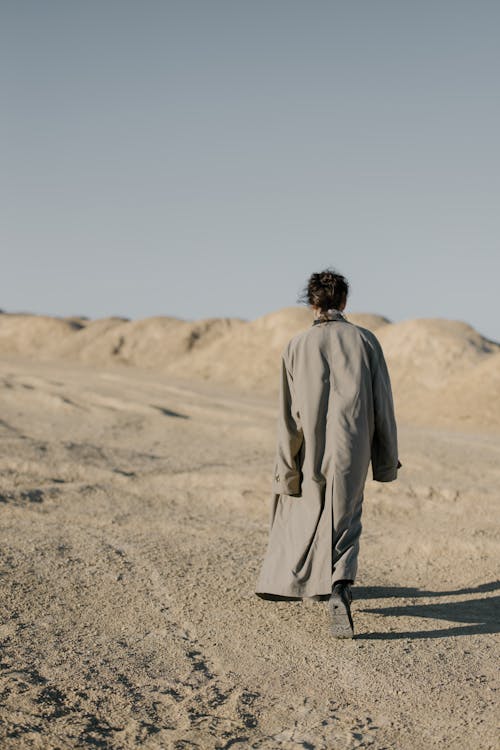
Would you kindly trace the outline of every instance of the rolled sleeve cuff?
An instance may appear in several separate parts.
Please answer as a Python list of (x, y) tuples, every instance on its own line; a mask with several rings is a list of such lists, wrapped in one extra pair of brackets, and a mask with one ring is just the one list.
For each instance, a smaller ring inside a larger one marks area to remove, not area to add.
[(300, 472), (289, 472), (281, 473), (276, 470), (273, 481), (273, 489), (274, 493), (301, 496), (301, 476)]
[(398, 469), (403, 465), (398, 461), (398, 466), (381, 467), (373, 468), (372, 475), (374, 481), (383, 482), (388, 482), (396, 480), (398, 475)]

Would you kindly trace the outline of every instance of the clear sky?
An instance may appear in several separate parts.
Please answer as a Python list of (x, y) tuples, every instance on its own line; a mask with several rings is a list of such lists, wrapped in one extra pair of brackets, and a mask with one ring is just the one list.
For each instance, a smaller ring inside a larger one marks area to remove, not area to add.
[(500, 2), (493, 0), (97, 0), (0, 0), (1, 188), (0, 244), (2, 256), (0, 309), (92, 317), (169, 315), (189, 319), (218, 316), (256, 317), (294, 303), (310, 273), (331, 265), (345, 274), (352, 284), (350, 310), (382, 313), (394, 320), (436, 316), (466, 320), (487, 336), (500, 340), (499, 292), (500, 266)]

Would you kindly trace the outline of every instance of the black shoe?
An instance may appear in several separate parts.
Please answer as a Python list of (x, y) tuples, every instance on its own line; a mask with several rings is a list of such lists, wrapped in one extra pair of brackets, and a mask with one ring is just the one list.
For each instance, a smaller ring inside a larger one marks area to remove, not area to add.
[(339, 581), (334, 584), (329, 601), (329, 605), (331, 628), (331, 632), (334, 637), (341, 638), (352, 638), (354, 634), (354, 629), (350, 606), (352, 598), (351, 586), (349, 582)]

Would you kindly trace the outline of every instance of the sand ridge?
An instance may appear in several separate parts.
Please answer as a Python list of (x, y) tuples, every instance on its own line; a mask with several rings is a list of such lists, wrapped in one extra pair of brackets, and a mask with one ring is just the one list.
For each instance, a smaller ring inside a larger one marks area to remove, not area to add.
[[(312, 325), (312, 313), (305, 306), (293, 306), (272, 312), (248, 322), (240, 318), (210, 318), (191, 322), (170, 316), (159, 316), (133, 321), (117, 317), (98, 320), (52, 318), (47, 316), (0, 314), (0, 354), (17, 354), (39, 360), (77, 361), (100, 366), (122, 364), (158, 370), (172, 376), (216, 383), (266, 395), (276, 395), (278, 387), (277, 373), (281, 351), (290, 337)], [(499, 388), (500, 344), (482, 336), (465, 322), (432, 318), (422, 318), (393, 323), (382, 315), (346, 313), (348, 321), (374, 331), (383, 346), (391, 376), (398, 418), (420, 424), (495, 429), (500, 426)]]

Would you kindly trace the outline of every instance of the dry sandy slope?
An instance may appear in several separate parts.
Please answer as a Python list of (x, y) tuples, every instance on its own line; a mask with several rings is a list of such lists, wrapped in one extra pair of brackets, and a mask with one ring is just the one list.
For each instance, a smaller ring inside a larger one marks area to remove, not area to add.
[(2, 583), (0, 636), (2, 643), (0, 747), (5, 748), (202, 748), (306, 748), (483, 749), (496, 747), (498, 631), (498, 525), (495, 516), (500, 478), (500, 442), (497, 435), (400, 426), (402, 478), (389, 486), (368, 482), (359, 577), (355, 590), (354, 613), (357, 637), (350, 643), (330, 639), (325, 605), (313, 602), (263, 602), (252, 592), (266, 543), (276, 414), (274, 398), (247, 396), (209, 384), (192, 384), (140, 369), (33, 362), (5, 355), (0, 361), (1, 514), (0, 551)]
[[(94, 320), (52, 318), (45, 316), (0, 314), (0, 355), (19, 354), (41, 361), (54, 358), (104, 366), (112, 364), (134, 365), (146, 369), (154, 369), (170, 376), (224, 384), (269, 396), (276, 395), (279, 381), (277, 376), (281, 351), (292, 336), (310, 327), (313, 319), (311, 311), (303, 306), (293, 306), (272, 312), (251, 321), (234, 318), (211, 318), (193, 321), (161, 316), (132, 321), (121, 318)], [(442, 319), (422, 318), (394, 323), (379, 315), (348, 313), (350, 322), (374, 330), (384, 349), (392, 380), (397, 412), (400, 418), (423, 425), (453, 426), (463, 424), (481, 429), (500, 429), (500, 345), (485, 338), (464, 322)]]

